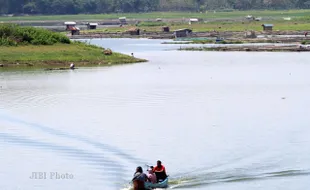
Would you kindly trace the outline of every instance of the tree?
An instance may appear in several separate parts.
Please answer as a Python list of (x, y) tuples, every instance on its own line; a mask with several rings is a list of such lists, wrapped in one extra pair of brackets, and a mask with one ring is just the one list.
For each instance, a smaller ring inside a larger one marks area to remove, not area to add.
[(0, 0), (0, 14), (20, 14), (24, 13), (31, 14), (68, 14), (91, 13), (111, 13), (138, 12), (161, 11), (200, 11), (208, 9), (210, 10), (223, 9), (239, 9), (243, 10), (267, 8), (268, 9), (306, 8), (310, 8), (310, 0)]
[(36, 13), (37, 7), (36, 8), (36, 3), (34, 2), (29, 2), (23, 6), (23, 12), (29, 14), (31, 14)]

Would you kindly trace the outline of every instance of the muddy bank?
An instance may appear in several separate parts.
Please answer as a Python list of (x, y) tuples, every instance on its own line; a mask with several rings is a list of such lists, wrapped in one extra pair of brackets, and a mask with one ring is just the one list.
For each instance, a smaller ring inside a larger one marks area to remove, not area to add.
[[(2, 21), (0, 22), (6, 23), (25, 24), (25, 25), (38, 24), (45, 24), (50, 26), (53, 25), (63, 25), (65, 21), (72, 21), (76, 22), (76, 24), (81, 25), (85, 24), (89, 22), (96, 22), (100, 25), (107, 25), (112, 24), (117, 25), (121, 24), (119, 18), (106, 18), (104, 19), (69, 19), (49, 20), (16, 20), (6, 21)], [(126, 21), (127, 24), (134, 24), (137, 22), (159, 22), (155, 19), (143, 18), (127, 18)], [(160, 21), (164, 22), (188, 22), (188, 19), (178, 18), (165, 18)], [(229, 19), (211, 19), (209, 20), (216, 21), (225, 21)]]
[[(207, 32), (194, 32), (183, 39), (190, 38), (197, 38), (201, 37), (208, 38), (206, 37), (214, 38), (218, 37), (225, 38), (242, 40), (244, 39), (250, 41), (257, 41), (265, 38), (278, 40), (281, 41), (293, 42), (295, 40), (299, 41), (301, 40), (310, 39), (310, 36), (304, 38), (304, 33), (308, 31), (282, 31), (262, 32), (264, 31), (255, 32), (257, 38), (248, 38), (245, 36), (245, 32), (238, 32), (226, 31), (222, 32), (214, 31)], [(161, 39), (174, 39), (175, 37), (173, 32), (169, 32), (143, 31), (138, 35), (132, 35), (127, 32), (100, 32), (84, 33), (84, 35), (82, 30), (80, 35), (75, 35), (67, 34), (68, 37), (72, 39), (98, 38), (138, 38)]]
[(195, 47), (181, 48), (177, 50), (184, 51), (237, 51), (256, 52), (310, 52), (310, 46), (304, 45), (283, 45), (279, 46), (273, 45), (260, 45), (262, 46), (254, 45), (235, 46), (231, 46), (227, 45), (229, 46), (215, 47), (199, 47), (197, 48)]
[(85, 34), (75, 35), (70, 35), (72, 34), (66, 35), (71, 39), (78, 39), (97, 38), (140, 38), (157, 39), (174, 39), (174, 35), (171, 31), (171, 33), (169, 33), (153, 32), (143, 33), (139, 35), (132, 35), (125, 32), (109, 32), (103, 33), (98, 32), (98, 33)]
[(203, 40), (205, 39), (200, 40), (186, 41), (180, 41), (164, 42), (161, 44), (249, 44), (268, 43), (287, 44), (306, 44), (310, 43), (310, 39), (308, 40), (304, 38), (300, 37), (276, 37), (272, 38), (257, 38), (253, 39), (239, 38), (225, 38), (227, 39), (221, 41), (217, 41), (216, 38), (212, 39), (211, 38), (209, 39)]

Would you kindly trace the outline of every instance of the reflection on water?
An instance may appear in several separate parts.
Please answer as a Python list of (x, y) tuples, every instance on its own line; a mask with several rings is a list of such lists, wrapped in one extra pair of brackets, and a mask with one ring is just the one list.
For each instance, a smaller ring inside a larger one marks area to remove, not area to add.
[[(146, 164), (155, 164), (156, 160), (161, 159), (170, 176), (170, 188), (228, 190), (262, 189), (267, 190), (305, 190), (309, 185), (310, 162), (309, 145), (310, 120), (307, 114), (310, 110), (310, 71), (307, 54), (291, 53), (203, 52), (190, 52), (162, 51), (177, 46), (161, 44), (162, 40), (97, 39), (90, 41), (125, 53), (134, 52), (136, 56), (149, 59), (148, 63), (110, 67), (89, 68), (65, 71), (0, 72), (0, 176), (1, 180), (0, 189), (21, 189), (25, 190), (42, 189), (127, 189), (135, 167), (141, 165), (144, 169)], [(48, 178), (49, 172), (57, 172), (61, 174), (72, 174), (75, 178), (59, 180)], [(32, 172), (47, 172), (47, 179), (41, 180), (28, 179)]]

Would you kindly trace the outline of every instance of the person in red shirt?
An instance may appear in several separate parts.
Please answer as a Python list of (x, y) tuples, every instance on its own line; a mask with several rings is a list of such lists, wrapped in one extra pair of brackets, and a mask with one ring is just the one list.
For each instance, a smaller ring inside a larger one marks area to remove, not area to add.
[(155, 166), (153, 170), (156, 176), (157, 180), (157, 182), (160, 182), (165, 180), (168, 176), (167, 176), (165, 167), (163, 166), (160, 160), (157, 161), (157, 166)]

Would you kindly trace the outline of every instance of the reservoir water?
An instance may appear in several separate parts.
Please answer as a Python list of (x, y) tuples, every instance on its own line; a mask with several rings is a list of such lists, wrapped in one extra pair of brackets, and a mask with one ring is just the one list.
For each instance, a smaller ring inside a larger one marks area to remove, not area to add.
[(181, 45), (162, 45), (163, 40), (94, 39), (89, 42), (128, 54), (133, 53), (137, 57), (148, 59), (148, 63), (143, 63), (108, 67), (82, 68), (72, 71), (16, 71), (0, 73), (0, 190), (97, 190), (126, 189), (137, 166), (145, 168), (145, 164), (155, 164), (158, 159), (162, 160), (170, 177), (170, 188), (180, 189), (237, 190), (306, 190), (310, 185), (310, 66), (308, 53), (206, 52), (182, 52), (173, 50)]

